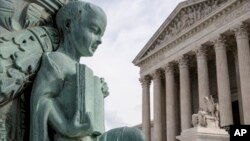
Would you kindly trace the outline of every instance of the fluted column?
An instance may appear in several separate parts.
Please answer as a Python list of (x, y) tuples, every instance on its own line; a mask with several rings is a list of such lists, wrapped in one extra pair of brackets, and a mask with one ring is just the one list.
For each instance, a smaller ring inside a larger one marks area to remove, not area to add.
[(140, 77), (140, 81), (142, 85), (142, 130), (145, 136), (145, 141), (151, 141), (151, 127), (150, 110), (150, 88), (151, 78), (149, 76), (145, 76), (141, 78)]
[(250, 124), (250, 109), (249, 111), (250, 103), (250, 62), (250, 58), (249, 41), (247, 29), (245, 24), (242, 24), (242, 25), (237, 28), (236, 28), (235, 32), (237, 44), (238, 56), (239, 65), (240, 79), (241, 89), (242, 103), (244, 119), (244, 124)]
[(156, 70), (153, 74), (153, 83), (154, 101), (154, 120), (153, 137), (154, 141), (162, 141), (162, 110), (161, 101), (161, 97), (162, 91), (161, 93), (162, 88), (161, 80), (162, 75), (160, 70)]
[(204, 98), (210, 95), (209, 80), (208, 68), (207, 61), (207, 49), (204, 47), (202, 47), (196, 51), (197, 60), (198, 78), (198, 85), (199, 103), (199, 107), (203, 108)]
[(191, 100), (190, 82), (189, 68), (188, 63), (188, 56), (183, 56), (179, 59), (179, 63), (180, 79), (180, 98), (181, 122), (181, 129), (182, 131), (186, 129), (188, 129), (192, 127), (191, 120), (192, 122), (192, 117)]
[(233, 124), (232, 104), (231, 97), (230, 85), (229, 76), (228, 66), (227, 57), (227, 53), (223, 37), (221, 36), (214, 40), (214, 45), (216, 57), (216, 69), (217, 75), (218, 95), (219, 100), (220, 118), (220, 125), (221, 127), (228, 126)]
[(244, 118), (243, 113), (242, 100), (241, 89), (240, 80), (239, 65), (238, 56), (237, 49), (235, 48), (233, 48), (233, 53), (235, 61), (235, 67), (236, 77), (237, 89), (238, 103), (240, 115), (240, 123), (243, 124), (244, 124)]
[(167, 103), (166, 107), (167, 123), (167, 141), (176, 141), (176, 137), (178, 132), (178, 112), (177, 114), (178, 108), (177, 110), (178, 104), (178, 99), (176, 92), (176, 88), (174, 76), (174, 67), (171, 63), (167, 65), (165, 69), (166, 85), (166, 99)]

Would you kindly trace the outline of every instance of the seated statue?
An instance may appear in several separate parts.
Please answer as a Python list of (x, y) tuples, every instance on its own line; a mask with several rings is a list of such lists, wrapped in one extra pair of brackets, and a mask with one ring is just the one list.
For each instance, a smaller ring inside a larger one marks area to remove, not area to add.
[[(21, 0), (24, 4), (28, 5), (26, 9), (27, 13), (26, 19), (32, 19), (22, 25), (21, 24), (12, 32), (14, 28), (9, 30), (3, 26), (4, 31), (8, 31), (8, 38), (0, 38), (0, 68), (3, 68), (0, 77), (0, 104), (5, 105), (14, 99), (19, 99), (19, 95), (24, 95), (23, 90), (30, 76), (35, 77), (32, 86), (32, 91), (30, 95), (24, 94), (30, 97), (30, 107), (29, 141), (144, 141), (143, 135), (139, 129), (126, 127), (118, 128), (105, 132), (104, 123), (104, 98), (109, 94), (107, 85), (103, 78), (94, 75), (93, 71), (87, 66), (83, 64), (79, 64), (80, 57), (89, 57), (93, 55), (101, 41), (103, 35), (105, 30), (107, 21), (106, 16), (102, 9), (94, 5), (82, 1), (72, 0), (36, 0), (35, 3), (27, 3), (31, 1)], [(7, 0), (0, 3), (4, 3), (8, 6), (16, 2), (11, 0)], [(42, 22), (36, 21), (38, 16), (44, 16)], [(39, 10), (46, 13), (41, 14), (34, 10)], [(7, 87), (7, 82), (14, 85)], [(14, 140), (28, 140), (18, 138)], [(37, 59), (34, 61), (29, 61), (33, 58)], [(15, 76), (13, 72), (20, 73)], [(49, 15), (54, 12), (57, 15)], [(32, 54), (32, 52), (37, 52), (37, 54)], [(12, 81), (2, 81), (7, 79)]]
[[(58, 27), (61, 38), (61, 42), (57, 51), (43, 54), (41, 66), (37, 74), (33, 87), (31, 97), (31, 113), (30, 136), (30, 140), (35, 141), (45, 141), (49, 140), (62, 141), (94, 140), (107, 141), (118, 140), (118, 139), (122, 141), (143, 140), (142, 134), (136, 129), (130, 128), (126, 128), (114, 129), (102, 135), (104, 129), (99, 127), (104, 125), (104, 123), (97, 125), (105, 117), (96, 110), (96, 108), (102, 108), (103, 105), (95, 101), (98, 94), (102, 93), (104, 98), (106, 91), (99, 78), (94, 76), (91, 69), (84, 65), (80, 65), (78, 62), (81, 56), (85, 57), (93, 55), (99, 44), (101, 44), (101, 39), (104, 33), (106, 26), (106, 15), (100, 8), (88, 3), (78, 1), (76, 2), (70, 2), (61, 8), (58, 12), (56, 18), (57, 27)], [(47, 128), (51, 128), (54, 132), (54, 135), (49, 136)], [(101, 115), (101, 119), (97, 117)]]
[(204, 104), (202, 108), (201, 107), (197, 114), (193, 114), (192, 117), (192, 122), (194, 127), (200, 126), (198, 127), (215, 128), (219, 128), (219, 112), (218, 103), (215, 103), (213, 97), (210, 95), (209, 97), (205, 97), (204, 100)]

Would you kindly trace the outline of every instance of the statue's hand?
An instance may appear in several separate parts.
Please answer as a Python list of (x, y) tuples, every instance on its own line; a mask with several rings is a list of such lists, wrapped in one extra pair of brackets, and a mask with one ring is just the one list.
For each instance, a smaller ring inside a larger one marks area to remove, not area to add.
[(101, 90), (105, 98), (106, 97), (109, 95), (109, 89), (107, 84), (104, 79), (105, 78), (100, 78), (101, 82)]
[(85, 115), (85, 119), (84, 123), (88, 124), (89, 126), (89, 127), (88, 131), (90, 136), (98, 136), (102, 134), (98, 131), (96, 130), (95, 130), (93, 121), (91, 117), (91, 115), (88, 111)]
[(70, 137), (83, 137), (87, 136), (100, 135), (101, 133), (94, 130), (94, 126), (92, 125), (94, 125), (91, 117), (91, 114), (88, 112), (83, 115), (83, 121), (81, 121), (80, 116), (80, 112), (78, 111), (75, 115), (72, 122), (68, 128), (68, 132), (70, 133)]

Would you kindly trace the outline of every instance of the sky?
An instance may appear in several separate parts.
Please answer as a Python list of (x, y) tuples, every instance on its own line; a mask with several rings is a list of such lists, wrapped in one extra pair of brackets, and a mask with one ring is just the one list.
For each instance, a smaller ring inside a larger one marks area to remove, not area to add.
[(139, 67), (135, 66), (132, 61), (164, 21), (170, 14), (178, 4), (185, 0), (84, 0), (99, 6), (104, 10), (107, 16), (107, 27), (103, 38), (102, 39), (102, 43), (97, 50), (93, 57), (87, 58), (81, 58), (81, 62), (89, 66), (97, 76), (104, 77), (107, 83), (108, 83), (110, 95), (105, 100), (105, 120), (106, 130), (123, 126), (134, 126), (140, 124), (142, 121), (142, 92), (141, 85), (139, 81)]

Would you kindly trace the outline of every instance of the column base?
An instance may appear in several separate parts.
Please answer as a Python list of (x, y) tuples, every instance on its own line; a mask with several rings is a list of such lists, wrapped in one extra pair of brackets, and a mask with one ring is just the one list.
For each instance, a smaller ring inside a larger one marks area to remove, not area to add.
[(175, 137), (180, 141), (229, 141), (229, 135), (224, 129), (210, 128), (198, 127), (194, 127), (196, 128), (191, 128), (183, 131), (180, 136)]

